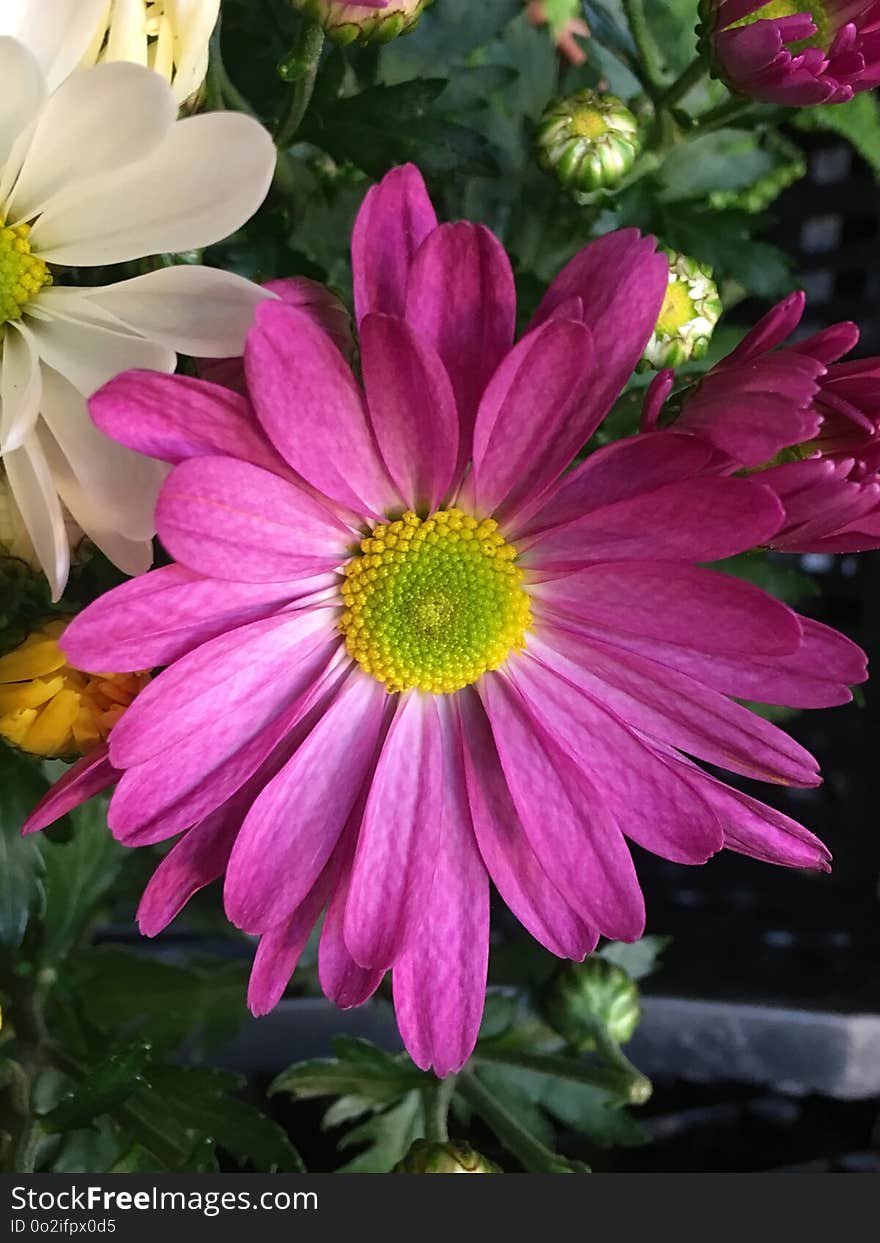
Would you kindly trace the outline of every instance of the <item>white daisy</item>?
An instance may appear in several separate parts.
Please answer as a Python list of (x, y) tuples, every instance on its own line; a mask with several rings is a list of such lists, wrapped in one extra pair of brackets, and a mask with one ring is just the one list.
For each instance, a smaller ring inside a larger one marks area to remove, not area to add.
[(0, 35), (8, 35), (26, 44), (34, 53), (47, 75), (50, 89), (55, 89), (74, 68), (89, 66), (100, 61), (129, 61), (154, 69), (170, 83), (178, 104), (183, 104), (199, 90), (208, 68), (209, 41), (218, 17), (220, 0), (0, 0)]
[(256, 121), (237, 113), (214, 113), (179, 120), (173, 91), (157, 74), (128, 63), (103, 64), (73, 73), (51, 94), (44, 68), (33, 53), (17, 40), (0, 37), (0, 447), (5, 472), (24, 524), (57, 598), (64, 588), (70, 563), (64, 508), (116, 564), (132, 575), (149, 567), (153, 507), (162, 468), (103, 437), (89, 419), (85, 398), (116, 374), (131, 367), (174, 371), (177, 352), (211, 358), (240, 354), (255, 304), (266, 295), (249, 281), (215, 269), (193, 266), (168, 267), (105, 287), (66, 287), (62, 267), (88, 268), (207, 246), (233, 233), (257, 210), (271, 183), (276, 155), (271, 139)]

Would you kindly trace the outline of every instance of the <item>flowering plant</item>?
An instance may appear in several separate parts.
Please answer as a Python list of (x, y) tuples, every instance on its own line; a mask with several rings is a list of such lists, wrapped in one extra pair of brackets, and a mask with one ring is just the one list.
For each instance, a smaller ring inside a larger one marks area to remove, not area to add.
[[(267, 0), (268, 23), (244, 0), (14, 0), (0, 14), (0, 837), (11, 883), (0, 877), (0, 1091), (12, 1117), (0, 1159), (9, 1170), (295, 1170), (314, 1162), (312, 1133), (268, 1117), (212, 1059), (244, 1022), (258, 1036), (312, 994), (379, 1024), (333, 1042), (333, 1056), (274, 1066), (273, 1094), (331, 1098), (325, 1125), (346, 1125), (347, 1172), (586, 1172), (598, 1149), (645, 1142), (634, 1112), (651, 1098), (651, 1081), (623, 1051), (643, 1020), (638, 980), (657, 966), (676, 878), (779, 864), (797, 895), (830, 884), (831, 854), (812, 822), (827, 744), (801, 745), (801, 710), (845, 709), (867, 676), (865, 652), (809, 598), (808, 560), (880, 548), (880, 361), (858, 352), (858, 326), (809, 302), (764, 213), (807, 166), (794, 134), (837, 131), (876, 160), (880, 118), (871, 93), (877, 5), (720, 3), (561, 3)], [(710, 950), (732, 972), (738, 950), (719, 937)], [(134, 917), (149, 945), (113, 943)], [(208, 1063), (183, 1068), (179, 1053), (196, 1048)]]

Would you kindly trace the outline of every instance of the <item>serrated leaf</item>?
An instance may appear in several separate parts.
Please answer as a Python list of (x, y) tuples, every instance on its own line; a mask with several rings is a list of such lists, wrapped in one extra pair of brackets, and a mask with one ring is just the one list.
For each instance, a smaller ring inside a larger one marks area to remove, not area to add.
[(265, 1172), (301, 1172), (304, 1168), (300, 1156), (281, 1127), (252, 1104), (236, 1095), (245, 1084), (239, 1076), (215, 1069), (162, 1066), (149, 1068), (147, 1075), (150, 1090), (159, 1098), (169, 1118), (196, 1138), (205, 1136), (241, 1163), (248, 1163)]
[(450, 70), (476, 50), (483, 47), (498, 37), (511, 21), (521, 15), (522, 7), (521, 0), (481, 0), (477, 6), (470, 0), (443, 0), (442, 5), (435, 5), (424, 13), (417, 27), (404, 39), (396, 39), (382, 49), (380, 60), (380, 79), (388, 83), (394, 83), (419, 76)]
[(329, 1095), (356, 1096), (373, 1103), (388, 1104), (409, 1090), (421, 1087), (423, 1078), (420, 1072), (411, 1066), (391, 1060), (390, 1065), (377, 1065), (358, 1060), (314, 1059), (290, 1067), (279, 1075), (270, 1086), (269, 1095), (284, 1091), (300, 1101)]
[(43, 954), (50, 960), (60, 958), (71, 949), (99, 903), (111, 888), (119, 873), (125, 851), (115, 840), (106, 825), (106, 801), (94, 800), (71, 813), (72, 831), (68, 841), (61, 844), (41, 835), (39, 845), (44, 861), (46, 906), (43, 924)]
[(43, 859), (33, 836), (22, 838), (21, 828), (27, 816), (48, 788), (36, 762), (19, 755), (0, 741), (0, 943), (13, 950), (21, 944), (31, 912), (42, 906), (44, 896), (43, 885)]
[(247, 1016), (245, 1004), (247, 971), (244, 964), (223, 961), (210, 964), (185, 966), (163, 962), (145, 954), (114, 946), (103, 946), (78, 954), (72, 968), (72, 983), (88, 1001), (89, 1020), (102, 1030), (114, 1033), (136, 1032), (146, 1037), (158, 1048), (176, 1051), (183, 1044), (191, 1041), (201, 1046), (216, 1043), (233, 1036)]
[(365, 1150), (339, 1169), (337, 1173), (387, 1173), (404, 1157), (414, 1141), (424, 1135), (422, 1094), (413, 1090), (394, 1106), (375, 1116), (346, 1134), (339, 1142), (338, 1147), (343, 1150), (365, 1144)]
[(673, 939), (669, 936), (655, 935), (647, 935), (633, 943), (609, 942), (603, 946), (599, 952), (600, 956), (622, 968), (634, 980), (638, 982), (658, 969), (660, 956)]
[(47, 1131), (70, 1130), (90, 1124), (100, 1115), (112, 1113), (144, 1083), (144, 1073), (150, 1061), (151, 1051), (149, 1044), (141, 1042), (131, 1044), (115, 1050), (99, 1063), (88, 1068), (84, 1079), (63, 1096), (59, 1103), (43, 1117), (42, 1124)]
[(822, 106), (797, 110), (793, 124), (805, 131), (828, 131), (836, 133), (847, 139), (880, 179), (880, 105), (874, 93), (866, 91), (856, 95), (848, 103)]
[(324, 149), (337, 161), (349, 162), (374, 177), (381, 177), (392, 165), (415, 161), (427, 177), (491, 175), (499, 170), (487, 139), (476, 131), (448, 119), (434, 106), (446, 87), (446, 79), (424, 78), (391, 86), (381, 85), (373, 86), (358, 94), (337, 100), (321, 110), (316, 109), (308, 114), (299, 137)]
[(645, 1132), (622, 1105), (619, 1099), (600, 1089), (557, 1079), (547, 1079), (540, 1096), (541, 1105), (563, 1125), (585, 1136), (593, 1143), (603, 1148), (636, 1146), (646, 1143), (648, 1138)]

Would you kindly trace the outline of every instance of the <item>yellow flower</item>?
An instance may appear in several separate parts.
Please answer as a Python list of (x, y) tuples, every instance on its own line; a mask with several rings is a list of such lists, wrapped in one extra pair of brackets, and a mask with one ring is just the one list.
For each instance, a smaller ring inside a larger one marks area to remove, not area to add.
[(48, 758), (85, 755), (106, 739), (113, 726), (149, 679), (148, 673), (106, 674), (87, 674), (70, 667), (58, 643), (68, 623), (58, 620), (44, 623), (29, 635), (21, 645), (0, 658), (0, 737), (23, 751)]

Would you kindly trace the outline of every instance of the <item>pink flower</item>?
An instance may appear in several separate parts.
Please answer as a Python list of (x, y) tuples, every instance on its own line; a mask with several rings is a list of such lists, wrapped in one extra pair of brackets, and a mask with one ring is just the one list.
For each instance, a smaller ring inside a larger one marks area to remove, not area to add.
[(655, 325), (667, 284), (666, 259), (633, 229), (605, 236), (582, 251), (552, 284), (527, 334), (514, 345), (515, 291), (508, 257), (488, 229), (468, 223), (438, 224), (417, 169), (398, 168), (367, 194), (352, 239), (364, 391), (338, 350), (303, 311), (274, 300), (262, 303), (244, 355), (250, 400), (204, 381), (131, 372), (109, 383), (91, 403), (96, 424), (122, 442), (173, 464), (156, 510), (160, 537), (177, 562), (125, 584), (88, 608), (67, 630), (63, 646), (81, 669), (164, 667), (113, 729), (108, 749), (71, 770), (28, 821), (37, 830), (97, 790), (115, 784), (108, 824), (131, 847), (182, 835), (151, 878), (138, 912), (143, 932), (157, 934), (200, 887), (225, 874), (225, 909), (235, 925), (260, 937), (249, 990), (250, 1008), (263, 1014), (277, 1003), (322, 909), (319, 974), (325, 994), (343, 1007), (364, 1003), (391, 969), (399, 1028), (415, 1063), (445, 1076), (472, 1052), (481, 1019), (489, 951), (489, 880), (522, 923), (552, 953), (580, 961), (603, 935), (630, 941), (643, 932), (644, 903), (625, 838), (680, 864), (700, 864), (724, 846), (781, 865), (828, 869), (828, 852), (804, 827), (704, 772), (697, 760), (765, 781), (809, 787), (820, 781), (812, 756), (733, 697), (808, 707), (842, 703), (865, 674), (863, 654), (849, 641), (742, 582), (699, 565), (769, 541), (783, 518), (778, 500), (760, 480), (719, 477), (716, 451), (696, 437), (649, 434), (607, 447), (565, 474), (628, 380)]
[(880, 82), (880, 4), (873, 0), (733, 0), (701, 0), (702, 36), (717, 73), (733, 90), (758, 100), (790, 107), (846, 102), (857, 92), (875, 88)]
[[(722, 474), (741, 468), (761, 471), (760, 481), (773, 489), (786, 510), (785, 522), (769, 542), (776, 549), (792, 552), (848, 552), (880, 547), (880, 358), (839, 362), (858, 342), (858, 329), (852, 323), (839, 323), (802, 341), (784, 344), (801, 321), (805, 300), (801, 292), (782, 300), (745, 338), (741, 344), (694, 387), (685, 391), (672, 431), (700, 436), (731, 459)], [(643, 428), (652, 432), (661, 418), (661, 409), (673, 386), (673, 372), (660, 372), (649, 389), (643, 416)]]

